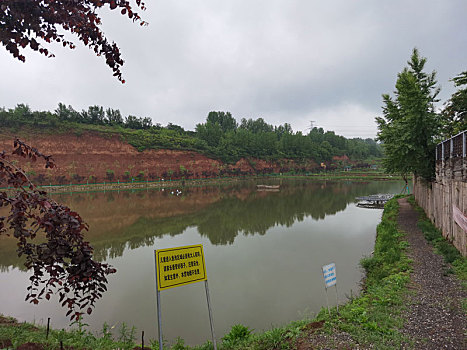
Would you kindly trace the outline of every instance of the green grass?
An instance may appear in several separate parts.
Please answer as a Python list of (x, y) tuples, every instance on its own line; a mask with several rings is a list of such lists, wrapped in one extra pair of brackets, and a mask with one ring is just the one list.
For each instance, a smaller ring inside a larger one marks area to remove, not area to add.
[[(10, 325), (0, 325), (0, 344), (6, 340), (11, 340), (14, 348), (28, 342), (39, 343), (43, 345), (45, 350), (53, 350), (60, 349), (60, 342), (66, 348), (104, 350), (118, 349), (129, 350), (142, 345), (136, 342), (136, 329), (127, 327), (124, 323), (115, 333), (106, 323), (100, 332), (93, 334), (85, 329), (85, 324), (78, 325), (76, 329), (70, 331), (60, 330), (51, 330), (47, 338), (46, 327), (36, 325), (28, 323), (15, 323)], [(251, 329), (240, 324), (234, 325), (229, 333), (224, 336), (218, 344), (218, 349), (226, 350), (247, 349), (255, 350), (288, 349), (309, 320), (304, 320), (291, 323), (285, 327), (273, 328), (262, 333), (254, 334)], [(170, 345), (165, 342), (163, 346), (164, 350), (212, 350), (213, 346), (211, 341), (192, 347), (185, 345), (183, 338), (177, 338), (174, 344)], [(159, 346), (156, 340), (145, 341), (145, 347), (158, 350)]]
[(45, 350), (51, 350), (60, 349), (61, 342), (65, 348), (70, 347), (77, 349), (100, 349), (105, 350), (118, 349), (127, 350), (131, 349), (135, 346), (136, 332), (135, 328), (129, 328), (123, 323), (118, 330), (118, 334), (114, 337), (111, 332), (111, 327), (105, 324), (102, 329), (98, 334), (94, 334), (84, 329), (84, 324), (78, 325), (76, 329), (70, 331), (60, 330), (50, 330), (47, 337), (46, 327), (25, 323), (16, 323), (11, 325), (0, 325), (0, 342), (3, 340), (10, 340), (15, 348), (22, 344), (30, 342), (43, 344)]

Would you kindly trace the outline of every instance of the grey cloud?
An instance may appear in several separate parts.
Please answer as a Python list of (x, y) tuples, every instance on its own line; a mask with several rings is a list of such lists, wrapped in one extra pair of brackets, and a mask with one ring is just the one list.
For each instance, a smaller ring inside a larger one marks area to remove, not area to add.
[(230, 110), (236, 118), (261, 116), (269, 122), (279, 123), (290, 122), (295, 130), (305, 129), (311, 117), (316, 118), (320, 115), (338, 125), (344, 125), (350, 114), (366, 138), (370, 132), (368, 117), (380, 113), (381, 93), (392, 93), (397, 74), (405, 64), (413, 47), (417, 46), (428, 59), (428, 70), (436, 69), (443, 88), (442, 98), (447, 98), (454, 89), (448, 79), (466, 69), (467, 45), (463, 33), (467, 32), (465, 17), (467, 6), (464, 0), (442, 1), (332, 1), (218, 1), (186, 1), (147, 2), (148, 10), (142, 15), (151, 25), (141, 28), (115, 13), (103, 11), (103, 27), (109, 38), (117, 42), (126, 61), (123, 70), (127, 83), (123, 86), (116, 81), (102, 59), (93, 56), (90, 50), (80, 47), (73, 51), (56, 48), (56, 59), (48, 60), (31, 52), (25, 65), (15, 61), (0, 48), (0, 68), (2, 76), (0, 87), (0, 106), (13, 107), (16, 103), (27, 102), (35, 109), (54, 109), (60, 101), (80, 109), (95, 104), (118, 108), (126, 115), (148, 116), (163, 124), (171, 122), (190, 128), (203, 121), (210, 110)]

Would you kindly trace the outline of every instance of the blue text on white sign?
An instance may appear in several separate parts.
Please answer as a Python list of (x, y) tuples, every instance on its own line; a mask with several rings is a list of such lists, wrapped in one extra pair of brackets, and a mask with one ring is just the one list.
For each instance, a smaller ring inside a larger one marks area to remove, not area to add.
[(325, 281), (325, 285), (327, 289), (328, 288), (335, 285), (337, 281), (337, 279), (335, 263), (331, 263), (322, 267), (323, 275)]

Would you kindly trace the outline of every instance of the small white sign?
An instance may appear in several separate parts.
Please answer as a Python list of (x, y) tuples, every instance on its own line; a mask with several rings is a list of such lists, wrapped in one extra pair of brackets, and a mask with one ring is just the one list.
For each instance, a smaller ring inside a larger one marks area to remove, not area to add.
[(336, 270), (335, 263), (331, 263), (322, 267), (323, 275), (325, 281), (325, 285), (327, 289), (328, 288), (335, 285), (337, 281)]

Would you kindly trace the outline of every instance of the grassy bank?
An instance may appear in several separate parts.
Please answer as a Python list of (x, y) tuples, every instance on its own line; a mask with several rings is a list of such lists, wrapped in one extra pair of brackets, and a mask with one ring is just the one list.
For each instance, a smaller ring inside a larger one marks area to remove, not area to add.
[(81, 324), (76, 324), (76, 329), (70, 331), (50, 329), (48, 333), (46, 327), (28, 323), (18, 323), (15, 319), (7, 317), (0, 316), (0, 349), (16, 349), (20, 344), (32, 343), (31, 347), (27, 348), (32, 350), (37, 349), (51, 350), (54, 349), (100, 349), (104, 350), (119, 349), (133, 349), (136, 341), (136, 329), (127, 327), (124, 323), (118, 330), (116, 335), (112, 335), (112, 331), (111, 327), (105, 324), (102, 329), (98, 334), (93, 334), (85, 329), (85, 325)]
[[(467, 258), (462, 256), (456, 248), (442, 236), (441, 231), (435, 227), (427, 217), (423, 209), (418, 206), (413, 196), (410, 196), (408, 200), (412, 205), (420, 214), (418, 226), (423, 233), (428, 242), (433, 245), (437, 253), (442, 255), (447, 263), (451, 264), (452, 268), (449, 268), (445, 273), (455, 273), (462, 282), (464, 288), (467, 288)], [(467, 313), (467, 301), (464, 299), (463, 306)]]
[[(409, 262), (404, 253), (407, 244), (397, 229), (396, 221), (398, 210), (397, 200), (391, 200), (386, 206), (382, 220), (378, 227), (374, 255), (362, 260), (362, 266), (367, 270), (367, 276), (361, 297), (351, 299), (339, 308), (339, 316), (335, 308), (331, 310), (331, 317), (324, 308), (314, 320), (300, 320), (278, 328), (274, 328), (261, 333), (256, 333), (242, 325), (234, 325), (230, 332), (222, 337), (217, 347), (224, 350), (247, 349), (257, 350), (276, 349), (290, 349), (296, 347), (297, 342), (309, 342), (315, 334), (330, 335), (340, 333), (347, 333), (354, 342), (362, 344), (374, 344), (378, 349), (396, 348), (407, 341), (398, 331), (403, 322), (400, 317), (400, 312), (403, 306), (402, 298), (406, 290), (405, 286), (408, 280)], [(75, 349), (132, 349), (140, 338), (136, 331), (124, 326), (112, 335), (107, 325), (97, 334), (92, 334), (79, 325), (76, 330), (69, 332), (52, 330), (46, 340), (46, 328), (28, 324), (19, 324), (15, 322), (0, 322), (0, 342), (10, 340), (13, 347), (25, 342), (32, 342), (44, 344), (44, 349), (60, 349), (60, 342)], [(213, 349), (210, 342), (194, 347), (185, 346), (183, 340), (179, 339), (174, 345), (165, 345), (165, 349), (181, 350), (185, 349), (202, 350)], [(158, 344), (154, 341), (147, 341), (146, 346), (156, 349)]]
[(335, 310), (330, 318), (323, 309), (316, 319), (325, 321), (324, 326), (324, 331), (330, 334), (334, 332), (344, 332), (350, 335), (354, 343), (361, 344), (372, 344), (375, 349), (390, 349), (399, 348), (408, 342), (399, 331), (403, 324), (400, 314), (404, 307), (403, 300), (404, 295), (407, 291), (406, 285), (409, 280), (410, 262), (405, 253), (408, 244), (404, 239), (404, 235), (398, 231), (397, 226), (398, 204), (396, 199), (393, 199), (386, 204), (381, 222), (378, 226), (374, 254), (361, 260), (361, 264), (366, 271), (366, 278), (364, 282), (363, 291), (360, 297), (352, 299), (339, 309), (340, 315)]

